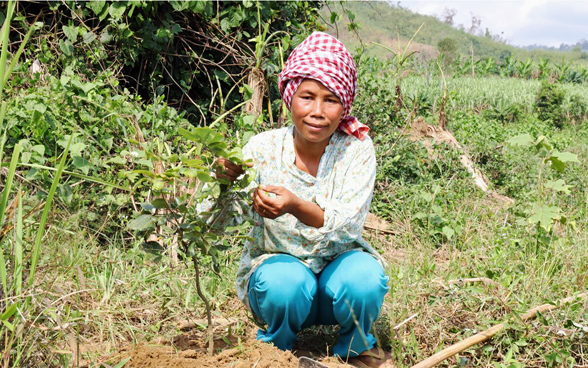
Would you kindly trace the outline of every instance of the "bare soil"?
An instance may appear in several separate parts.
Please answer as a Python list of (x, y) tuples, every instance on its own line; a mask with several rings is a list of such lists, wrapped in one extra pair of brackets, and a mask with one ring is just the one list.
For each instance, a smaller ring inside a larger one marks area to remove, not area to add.
[(308, 356), (332, 368), (347, 368), (351, 367), (335, 357), (326, 355), (326, 352), (312, 351), (295, 349), (294, 351), (283, 351), (270, 344), (257, 341), (253, 338), (254, 334), (249, 334), (252, 338), (240, 339), (234, 336), (215, 341), (215, 355), (209, 356), (207, 352), (207, 345), (201, 333), (188, 332), (175, 338), (173, 342), (159, 345), (153, 344), (145, 344), (134, 349), (124, 350), (119, 353), (119, 361), (127, 357), (132, 358), (124, 367), (149, 368), (169, 367), (178, 368), (217, 368), (224, 367), (247, 368), (255, 367), (260, 368), (297, 368), (299, 356)]

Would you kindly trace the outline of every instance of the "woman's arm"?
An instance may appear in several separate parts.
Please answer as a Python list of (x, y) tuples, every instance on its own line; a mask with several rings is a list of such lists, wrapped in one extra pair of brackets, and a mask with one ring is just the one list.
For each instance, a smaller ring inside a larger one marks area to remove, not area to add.
[[(253, 201), (253, 205), (257, 213), (266, 218), (274, 219), (283, 215), (289, 213), (305, 224), (312, 227), (319, 228), (324, 225), (324, 212), (322, 208), (316, 204), (302, 199), (292, 193), (286, 188), (279, 186), (268, 185), (257, 188), (252, 195)], [(275, 194), (269, 197), (268, 193)]]
[[(253, 194), (253, 204), (255, 211), (263, 217), (274, 219), (286, 213), (290, 213), (298, 219), (301, 223), (297, 228), (301, 237), (313, 241), (328, 241), (347, 242), (352, 241), (361, 236), (362, 228), (370, 206), (376, 172), (375, 152), (369, 138), (351, 154), (347, 155), (349, 165), (343, 177), (344, 182), (337, 183), (338, 188), (333, 196), (326, 197), (322, 195), (317, 195), (315, 203), (302, 200), (285, 188), (280, 186), (267, 186), (256, 189)], [(273, 193), (269, 196), (266, 192)]]

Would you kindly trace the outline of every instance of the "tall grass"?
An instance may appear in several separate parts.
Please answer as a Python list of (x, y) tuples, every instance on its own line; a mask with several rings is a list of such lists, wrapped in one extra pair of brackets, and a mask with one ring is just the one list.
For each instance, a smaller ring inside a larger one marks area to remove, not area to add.
[[(34, 282), (41, 250), (41, 245), (56, 189), (64, 169), (73, 135), (69, 140), (59, 163), (48, 194), (40, 221), (31, 231), (36, 233), (33, 245), (26, 244), (23, 222), (23, 210), (24, 192), (19, 190), (13, 195), (13, 184), (22, 149), (20, 143), (14, 146), (0, 201), (0, 261), (0, 277), (2, 296), (0, 300), (0, 363), (1, 367), (17, 367), (23, 365), (23, 359), (31, 354), (36, 347), (29, 342), (36, 340), (27, 336), (33, 330), (27, 327), (36, 317), (37, 312), (34, 303), (35, 287)], [(34, 28), (30, 28), (8, 67), (7, 66), (10, 23), (14, 13), (16, 3), (12, 1), (8, 4), (6, 18), (0, 34), (2, 45), (0, 60), (0, 97), (2, 101), (0, 112), (0, 128), (2, 135), (0, 142), (0, 163), (2, 162), (6, 132), (3, 122), (6, 111), (6, 101), (4, 101), (3, 89)], [(28, 283), (23, 284), (24, 276), (28, 271)], [(13, 201), (8, 205), (11, 195)]]

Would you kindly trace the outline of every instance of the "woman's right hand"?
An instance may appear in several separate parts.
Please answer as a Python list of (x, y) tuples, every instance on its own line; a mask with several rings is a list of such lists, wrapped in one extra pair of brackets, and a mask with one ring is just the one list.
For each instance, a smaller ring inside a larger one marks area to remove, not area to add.
[[(217, 179), (221, 178), (225, 178), (231, 182), (233, 182), (240, 176), (246, 172), (241, 166), (235, 164), (229, 160), (221, 157), (217, 159), (215, 167), (217, 167), (215, 171)], [(246, 165), (249, 168), (253, 167), (253, 162), (247, 162)]]

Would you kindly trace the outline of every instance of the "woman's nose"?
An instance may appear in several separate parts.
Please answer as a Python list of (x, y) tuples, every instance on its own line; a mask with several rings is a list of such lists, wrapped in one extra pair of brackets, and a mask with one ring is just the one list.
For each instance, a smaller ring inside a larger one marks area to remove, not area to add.
[(311, 114), (314, 116), (320, 117), (324, 116), (324, 106), (323, 102), (319, 99), (315, 99), (312, 106)]

